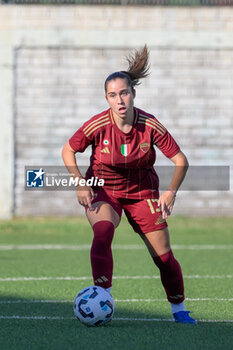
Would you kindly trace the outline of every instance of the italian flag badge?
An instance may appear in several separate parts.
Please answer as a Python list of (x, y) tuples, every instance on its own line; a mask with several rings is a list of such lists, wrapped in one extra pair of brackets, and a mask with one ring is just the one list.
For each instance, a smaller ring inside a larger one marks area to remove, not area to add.
[(130, 151), (130, 144), (124, 144), (122, 145), (121, 146), (121, 154), (126, 157), (129, 153)]

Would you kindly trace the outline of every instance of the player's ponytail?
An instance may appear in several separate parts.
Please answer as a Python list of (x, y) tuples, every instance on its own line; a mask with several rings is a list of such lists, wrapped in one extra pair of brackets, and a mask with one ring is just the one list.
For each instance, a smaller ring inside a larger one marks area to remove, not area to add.
[(129, 85), (133, 88), (138, 85), (140, 84), (140, 80), (143, 78), (147, 77), (149, 74), (149, 54), (148, 49), (146, 44), (141, 50), (136, 50), (133, 55), (132, 53), (127, 57), (126, 58), (128, 62), (128, 70), (126, 71), (121, 71), (110, 74), (107, 78), (105, 82), (105, 91), (107, 91), (107, 86), (108, 82), (115, 79), (120, 78), (124, 79), (125, 77), (128, 81)]
[(147, 45), (145, 45), (142, 50), (136, 50), (134, 54), (130, 54), (127, 58), (127, 59), (129, 66), (127, 71), (122, 71), (127, 74), (128, 74), (132, 82), (133, 86), (139, 85), (140, 83), (140, 79), (147, 77), (149, 74), (149, 54), (148, 50)]

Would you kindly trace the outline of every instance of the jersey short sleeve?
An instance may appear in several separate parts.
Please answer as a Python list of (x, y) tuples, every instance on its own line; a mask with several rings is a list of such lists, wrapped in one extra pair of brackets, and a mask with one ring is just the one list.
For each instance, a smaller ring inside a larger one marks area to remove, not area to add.
[(158, 125), (157, 130), (153, 128), (153, 144), (156, 145), (167, 158), (171, 158), (177, 154), (180, 150), (180, 148), (172, 136), (164, 126), (157, 121)]
[(77, 130), (73, 136), (69, 139), (69, 143), (72, 149), (76, 152), (80, 152), (80, 153), (84, 152), (87, 147), (92, 143), (92, 137), (88, 137), (84, 132), (85, 126), (85, 124)]

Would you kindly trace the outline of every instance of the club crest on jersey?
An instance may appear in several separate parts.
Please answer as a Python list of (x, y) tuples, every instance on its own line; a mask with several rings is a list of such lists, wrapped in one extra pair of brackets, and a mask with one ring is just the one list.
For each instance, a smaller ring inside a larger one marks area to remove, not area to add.
[(130, 144), (124, 144), (122, 145), (121, 146), (121, 154), (126, 157), (126, 155), (127, 157), (130, 151)]
[(148, 152), (150, 146), (149, 143), (145, 143), (147, 142), (140, 144), (139, 146), (140, 148), (144, 153)]

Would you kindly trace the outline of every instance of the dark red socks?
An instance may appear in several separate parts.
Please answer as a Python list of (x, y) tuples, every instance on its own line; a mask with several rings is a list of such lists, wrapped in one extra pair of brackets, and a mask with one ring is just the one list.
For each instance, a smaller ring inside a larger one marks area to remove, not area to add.
[(160, 270), (161, 280), (166, 292), (168, 301), (174, 304), (181, 303), (184, 299), (184, 289), (182, 271), (180, 266), (178, 262), (174, 257), (171, 249), (170, 251), (160, 256), (152, 257), (155, 263)]
[(114, 234), (114, 226), (112, 222), (108, 221), (99, 221), (93, 225), (94, 236), (91, 249), (91, 261), (94, 284), (100, 286), (104, 288), (109, 288), (112, 284), (113, 264), (113, 260), (111, 246), (112, 241)]
[[(113, 263), (111, 245), (114, 234), (114, 225), (109, 221), (106, 220), (97, 222), (93, 226), (94, 236), (91, 249), (91, 261), (94, 284), (108, 289), (112, 285)], [(168, 301), (174, 304), (178, 304), (184, 301), (184, 289), (182, 271), (178, 261), (173, 257), (172, 249), (170, 251), (160, 256), (153, 257), (154, 262), (160, 270), (161, 280), (167, 295)]]

